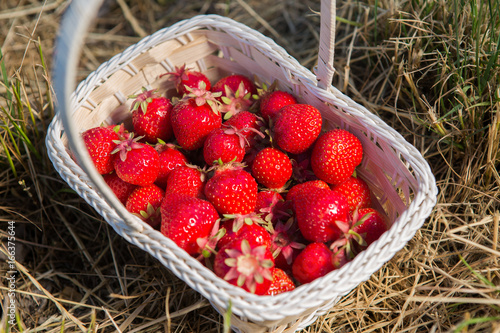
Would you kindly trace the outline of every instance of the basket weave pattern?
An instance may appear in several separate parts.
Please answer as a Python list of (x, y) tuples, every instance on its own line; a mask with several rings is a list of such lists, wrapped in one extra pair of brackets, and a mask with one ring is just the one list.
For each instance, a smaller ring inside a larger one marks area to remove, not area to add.
[(128, 120), (130, 104), (126, 97), (138, 92), (143, 87), (173, 91), (173, 83), (159, 76), (183, 64), (204, 72), (212, 82), (233, 72), (257, 77), (260, 81), (270, 83), (276, 80), (279, 88), (295, 95), (301, 103), (307, 103), (319, 109), (324, 119), (324, 129), (344, 128), (356, 135), (363, 144), (364, 158), (357, 172), (369, 185), (376, 198), (376, 203), (386, 214), (392, 226), (380, 239), (342, 268), (290, 292), (275, 296), (258, 296), (250, 294), (222, 280), (160, 233), (130, 214), (125, 221), (114, 204), (105, 199), (92, 180), (72, 158), (59, 114), (54, 119), (49, 128), (46, 140), (49, 156), (61, 177), (111, 225), (115, 231), (131, 243), (148, 252), (191, 287), (207, 298), (218, 311), (224, 313), (231, 299), (233, 316), (232, 325), (237, 330), (246, 332), (296, 330), (308, 325), (334, 305), (339, 299), (373, 274), (411, 239), (427, 218), (435, 204), (437, 190), (430, 168), (417, 150), (380, 119), (333, 87), (325, 89), (318, 87), (318, 77), (302, 66), (282, 48), (255, 30), (224, 17), (210, 15), (195, 17), (156, 32), (104, 63), (77, 87), (71, 99), (71, 109), (67, 110), (80, 132), (103, 123), (115, 123)]

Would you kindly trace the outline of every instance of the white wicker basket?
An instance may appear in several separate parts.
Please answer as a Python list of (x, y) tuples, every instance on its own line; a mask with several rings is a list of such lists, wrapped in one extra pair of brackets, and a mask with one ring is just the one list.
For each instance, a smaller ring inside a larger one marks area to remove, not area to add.
[[(333, 54), (335, 15), (335, 1), (323, 0), (321, 5), (320, 47), (316, 74), (311, 73), (272, 40), (246, 26), (227, 18), (213, 15), (193, 17), (156, 32), (104, 63), (75, 88), (75, 72), (85, 33), (102, 0), (73, 0), (62, 20), (61, 33), (57, 42), (54, 72), (54, 84), (59, 104), (58, 112), (50, 125), (46, 139), (49, 156), (62, 178), (83, 198), (126, 240), (151, 254), (187, 284), (209, 300), (219, 313), (225, 313), (230, 300), (233, 306), (231, 323), (236, 331), (247, 332), (285, 331), (290, 332), (306, 327), (332, 307), (339, 299), (373, 274), (410, 240), (428, 217), (435, 204), (437, 189), (430, 168), (420, 153), (399, 134), (380, 119), (330, 85), (333, 74)], [(144, 86), (163, 89), (172, 89), (172, 83), (158, 76), (184, 63), (203, 71), (213, 80), (233, 72), (256, 76), (263, 82), (278, 81), (279, 87), (296, 95), (301, 102), (311, 104), (320, 110), (324, 118), (325, 129), (340, 127), (349, 130), (361, 140), (364, 148), (364, 158), (358, 172), (367, 181), (392, 224), (390, 230), (347, 265), (293, 291), (275, 296), (258, 296), (250, 294), (222, 280), (157, 231), (126, 211), (94, 168), (80, 137), (81, 131), (105, 122), (121, 121), (128, 117), (129, 105), (125, 97), (137, 92)], [(78, 165), (70, 155), (70, 149), (78, 161)]]

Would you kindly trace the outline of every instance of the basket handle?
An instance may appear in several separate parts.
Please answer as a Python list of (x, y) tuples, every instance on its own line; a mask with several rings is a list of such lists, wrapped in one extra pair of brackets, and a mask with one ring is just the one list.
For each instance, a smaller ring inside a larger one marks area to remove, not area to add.
[(321, 0), (321, 7), (320, 11), (321, 15), (320, 24), (320, 36), (318, 58), (318, 63), (315, 72), (318, 83), (318, 87), (327, 90), (331, 85), (333, 77), (335, 71), (333, 63), (334, 62), (335, 36), (336, 12), (336, 0)]
[[(88, 156), (88, 152), (72, 119), (71, 106), (71, 96), (75, 86), (76, 70), (84, 39), (92, 18), (96, 17), (99, 8), (104, 0), (73, 0), (68, 7), (62, 18), (56, 43), (53, 74), (54, 74), (54, 87), (58, 102), (58, 114), (61, 118), (70, 147), (79, 156)], [(333, 63), (334, 51), (335, 21), (335, 0), (321, 0), (320, 39), (316, 75), (319, 87), (326, 90), (330, 87), (334, 71)], [(104, 181), (97, 171), (90, 158), (82, 158), (77, 161), (99, 190), (103, 197), (114, 206), (117, 212), (127, 223), (131, 227), (138, 231), (143, 231), (143, 226), (135, 220), (131, 216)]]
[(75, 123), (72, 119), (71, 104), (71, 97), (75, 88), (76, 70), (85, 35), (93, 18), (97, 16), (97, 13), (103, 0), (75, 0), (70, 3), (62, 18), (56, 43), (53, 73), (54, 81), (54, 87), (58, 102), (58, 114), (62, 121), (69, 144), (70, 148), (74, 151), (76, 156), (87, 156), (87, 158), (79, 158), (78, 163), (90, 178), (101, 194), (108, 202), (112, 203), (117, 213), (126, 223), (127, 227), (139, 232), (144, 230), (143, 225), (128, 212), (98, 172), (88, 154), (87, 150)]

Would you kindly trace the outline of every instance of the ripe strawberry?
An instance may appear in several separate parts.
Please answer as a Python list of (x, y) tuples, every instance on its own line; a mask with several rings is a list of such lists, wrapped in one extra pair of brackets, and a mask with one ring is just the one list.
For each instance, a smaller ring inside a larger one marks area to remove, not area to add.
[(302, 234), (308, 241), (315, 242), (327, 242), (336, 240), (343, 234), (336, 223), (340, 222), (347, 223), (349, 216), (349, 207), (347, 201), (344, 196), (328, 189), (319, 189), (313, 189), (306, 195), (301, 196), (296, 200), (294, 206), (298, 225)]
[(121, 202), (125, 205), (128, 197), (137, 186), (124, 181), (113, 172), (113, 173), (103, 175), (104, 180), (114, 193)]
[(260, 132), (261, 127), (264, 125), (261, 119), (254, 114), (248, 111), (241, 111), (224, 122), (223, 126), (232, 127), (236, 128), (245, 138), (251, 146), (257, 135), (263, 138), (264, 134)]
[(382, 234), (388, 230), (388, 225), (386, 221), (382, 215), (376, 210), (372, 208), (364, 208), (358, 210), (353, 213), (352, 221), (353, 225), (353, 231), (361, 236), (362, 242), (358, 242), (359, 246), (358, 250), (360, 251), (365, 249), (371, 244), (377, 240)]
[(278, 192), (270, 190), (264, 190), (257, 193), (257, 198), (255, 210), (256, 214), (261, 214), (265, 221), (273, 224), (282, 218), (287, 218), (290, 216), (287, 205), (284, 200), (281, 194)]
[(208, 91), (202, 88), (197, 88), (185, 96), (186, 98), (177, 103), (174, 107), (171, 114), (171, 121), (175, 137), (179, 145), (186, 150), (195, 150), (202, 147), (206, 138), (211, 131), (217, 128), (221, 127), (222, 121), (221, 115), (218, 109), (218, 105), (214, 95)]
[(116, 147), (116, 140), (119, 140), (119, 137), (115, 131), (108, 127), (94, 127), (83, 132), (82, 136), (84, 143), (95, 166), (97, 170), (100, 174), (108, 174), (114, 170), (113, 162), (114, 158), (111, 154)]
[(223, 127), (215, 129), (209, 133), (204, 143), (203, 150), (204, 159), (207, 165), (212, 165), (220, 160), (223, 163), (227, 163), (232, 161), (241, 162), (245, 154), (245, 147), (246, 145), (244, 137), (237, 132), (234, 128), (230, 128), (223, 126)]
[(275, 295), (280, 294), (284, 292), (291, 291), (295, 289), (295, 284), (287, 273), (281, 269), (276, 267), (271, 268), (272, 280), (270, 287), (267, 291), (266, 295)]
[(332, 190), (339, 193), (343, 194), (346, 198), (349, 205), (349, 209), (351, 213), (356, 209), (367, 208), (371, 206), (371, 193), (370, 189), (365, 181), (360, 178), (350, 176), (347, 180), (338, 185), (332, 186)]
[(174, 71), (163, 74), (159, 77), (166, 75), (170, 75), (170, 81), (174, 81), (178, 95), (182, 96), (187, 93), (189, 93), (189, 91), (186, 87), (193, 89), (194, 88), (199, 88), (202, 81), (205, 86), (205, 90), (211, 90), (211, 83), (207, 77), (202, 73), (191, 68), (186, 68), (185, 64), (179, 67), (176, 66)]
[(216, 169), (214, 175), (207, 181), (204, 192), (206, 197), (216, 208), (220, 214), (248, 214), (254, 211), (256, 203), (257, 189), (257, 184), (252, 175), (244, 170), (241, 165), (231, 163), (227, 163)]
[[(240, 222), (236, 220), (238, 218), (232, 218), (224, 222), (222, 226), (226, 231), (224, 236), (220, 239), (218, 244), (219, 248), (224, 247), (236, 240), (241, 239), (246, 239), (252, 247), (262, 245), (271, 246), (271, 237), (268, 231), (264, 227), (259, 224), (259, 218), (257, 214), (249, 217), (240, 216), (240, 219), (245, 220)], [(226, 218), (233, 215), (225, 215)]]
[(224, 119), (229, 119), (235, 115), (239, 113), (244, 111), (248, 111), (252, 105), (254, 101), (250, 92), (246, 91), (249, 89), (245, 86), (244, 82), (240, 82), (240, 83), (236, 90), (233, 90), (227, 85), (224, 86), (224, 90), (220, 99), (222, 103), (221, 108), (221, 112), (224, 113)]
[(275, 122), (273, 128), (275, 141), (278, 146), (285, 151), (294, 154), (298, 154), (307, 150), (314, 142), (320, 133), (322, 124), (322, 118), (318, 109), (310, 105), (304, 104), (291, 104), (283, 107), (275, 117)]
[(270, 251), (265, 245), (251, 246), (248, 240), (244, 239), (239, 239), (220, 249), (215, 257), (213, 267), (215, 274), (231, 284), (238, 286), (249, 292), (259, 295), (264, 295), (270, 287), (272, 280), (272, 275), (271, 270), (274, 265), (273, 258)]
[(160, 165), (158, 152), (154, 148), (149, 145), (137, 142), (133, 137), (132, 134), (129, 139), (125, 139), (118, 144), (113, 153), (117, 154), (114, 160), (114, 167), (118, 176), (123, 180), (134, 185), (145, 186), (153, 184), (158, 176)]
[(284, 106), (293, 104), (297, 104), (297, 101), (293, 95), (287, 92), (279, 90), (273, 90), (275, 91), (265, 93), (260, 100), (259, 112), (266, 121), (273, 120), (276, 115), (280, 110)]
[(314, 145), (311, 157), (311, 166), (316, 176), (320, 179), (330, 184), (335, 185), (339, 184), (347, 180), (353, 173), (355, 169), (360, 163), (362, 159), (363, 151), (362, 145), (358, 138), (348, 131), (341, 129), (335, 129), (327, 132), (320, 136)]
[(191, 255), (199, 254), (202, 250), (198, 244), (198, 239), (209, 237), (214, 226), (219, 217), (217, 211), (208, 201), (183, 194), (175, 193), (165, 195), (161, 208), (161, 233), (172, 240), (181, 248)]
[(234, 74), (222, 78), (217, 81), (212, 87), (211, 91), (215, 93), (221, 93), (222, 96), (226, 96), (226, 93), (228, 90), (234, 93), (239, 90), (239, 96), (245, 96), (249, 94), (251, 96), (257, 93), (255, 85), (251, 79), (243, 75), (238, 74)]
[(167, 180), (169, 175), (172, 170), (179, 166), (184, 166), (188, 161), (187, 157), (183, 153), (176, 149), (174, 145), (170, 144), (159, 143), (155, 147), (159, 154), (160, 164), (160, 168), (159, 173), (155, 184), (164, 189), (165, 189), (167, 185)]
[(295, 209), (294, 207), (296, 199), (297, 198), (304, 195), (308, 195), (313, 189), (317, 188), (330, 189), (328, 184), (320, 180), (310, 180), (312, 181), (307, 181), (303, 183), (297, 184), (291, 187), (288, 192), (286, 196), (286, 200), (291, 202), (292, 208)]
[(161, 217), (160, 207), (165, 194), (164, 190), (153, 184), (142, 187), (138, 187), (131, 193), (126, 202), (126, 209), (130, 212), (139, 216), (144, 221), (148, 223), (151, 227), (155, 228), (160, 225)]
[(277, 149), (268, 147), (260, 151), (257, 155), (252, 165), (252, 174), (259, 184), (271, 189), (279, 189), (285, 186), (285, 185), (292, 175), (292, 165), (287, 155)]
[(165, 190), (166, 194), (175, 193), (179, 193), (188, 195), (193, 197), (202, 198), (206, 179), (205, 171), (193, 165), (185, 165), (177, 167), (171, 171), (167, 179), (167, 184)]
[(134, 131), (137, 135), (142, 136), (146, 142), (154, 144), (160, 139), (166, 142), (172, 138), (173, 132), (170, 118), (170, 114), (172, 109), (172, 104), (170, 100), (159, 95), (156, 91), (143, 89), (142, 94), (130, 96), (135, 99), (131, 107), (132, 115), (132, 120)]
[(289, 218), (287, 222), (284, 224), (280, 221), (277, 222), (275, 227), (271, 232), (271, 250), (275, 259), (275, 266), (286, 271), (290, 271), (294, 260), (305, 246), (299, 239), (300, 234), (297, 226), (293, 218)]
[(293, 263), (292, 268), (292, 275), (299, 283), (303, 284), (311, 282), (316, 279), (325, 275), (335, 269), (335, 268), (332, 262), (332, 251), (323, 243), (314, 242), (306, 246), (297, 257)]

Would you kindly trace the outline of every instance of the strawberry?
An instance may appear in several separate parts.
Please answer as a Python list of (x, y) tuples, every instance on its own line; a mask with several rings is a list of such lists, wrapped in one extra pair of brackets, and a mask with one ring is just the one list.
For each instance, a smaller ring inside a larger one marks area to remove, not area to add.
[(309, 244), (302, 250), (293, 263), (292, 268), (292, 275), (299, 283), (303, 284), (311, 282), (316, 279), (325, 275), (335, 269), (335, 268), (332, 262), (332, 251), (323, 243), (319, 242), (315, 242)]
[(353, 173), (362, 160), (363, 150), (362, 145), (358, 138), (348, 131), (341, 129), (334, 129), (322, 134), (314, 145), (311, 157), (311, 166), (316, 176), (320, 179), (332, 185), (337, 185), (347, 180)]
[(347, 200), (349, 205), (349, 209), (351, 213), (356, 209), (367, 208), (371, 206), (371, 193), (370, 189), (367, 184), (363, 179), (351, 176), (347, 180), (337, 185), (332, 186), (332, 190), (339, 193), (343, 194)]
[(261, 214), (266, 222), (270, 222), (274, 224), (278, 220), (285, 217), (289, 217), (290, 215), (287, 211), (288, 208), (281, 194), (275, 191), (269, 190), (264, 190), (257, 193), (257, 198), (255, 210), (256, 213)]
[(303, 183), (297, 184), (291, 187), (288, 192), (286, 196), (286, 200), (291, 202), (292, 208), (295, 209), (294, 207), (296, 199), (297, 198), (304, 195), (309, 195), (310, 191), (316, 188), (330, 189), (328, 184), (320, 180), (310, 180), (312, 181), (307, 181)]
[(292, 264), (296, 257), (305, 246), (304, 244), (299, 242), (299, 238), (300, 234), (297, 226), (293, 218), (289, 218), (287, 222), (284, 224), (280, 221), (277, 222), (275, 227), (271, 232), (271, 250), (275, 259), (275, 266), (287, 271), (291, 270)]
[(182, 96), (187, 93), (189, 93), (189, 88), (199, 88), (202, 81), (205, 86), (205, 89), (210, 90), (211, 88), (211, 83), (207, 77), (202, 73), (191, 68), (186, 68), (185, 64), (180, 67), (176, 66), (174, 71), (163, 74), (160, 77), (168, 75), (170, 76), (169, 81), (174, 81), (178, 95)]
[(349, 207), (347, 201), (344, 196), (328, 189), (317, 188), (312, 190), (306, 195), (298, 197), (294, 205), (298, 226), (303, 236), (310, 242), (327, 242), (336, 240), (342, 235), (342, 231), (338, 227), (337, 222), (347, 223), (349, 216)]
[[(270, 248), (271, 242), (271, 237), (268, 231), (258, 223), (260, 218), (256, 215), (252, 216), (248, 217), (240, 216), (245, 221), (238, 222), (236, 218), (231, 218), (225, 221), (222, 226), (226, 231), (224, 236), (220, 240), (218, 244), (220, 248), (224, 247), (236, 240), (241, 239), (245, 239), (249, 242), (251, 246), (265, 245)], [(225, 215), (226, 218), (234, 215)]]
[(244, 138), (237, 130), (223, 126), (223, 127), (215, 129), (209, 133), (204, 143), (203, 150), (204, 159), (207, 165), (211, 165), (220, 160), (220, 162), (225, 163), (233, 161), (237, 162), (241, 162), (245, 154), (245, 148), (246, 144)]
[(187, 165), (188, 161), (187, 157), (172, 144), (159, 143), (155, 147), (159, 154), (160, 164), (160, 168), (159, 173), (155, 184), (164, 189), (165, 189), (167, 185), (167, 180), (169, 175), (171, 171), (177, 167)]
[(229, 119), (235, 115), (241, 112), (249, 110), (253, 103), (251, 92), (248, 92), (248, 86), (247, 88), (242, 80), (236, 90), (231, 89), (228, 84), (224, 86), (224, 90), (220, 99), (222, 103), (221, 110), (224, 114), (224, 119)]
[(273, 120), (282, 107), (293, 104), (297, 104), (297, 101), (293, 95), (287, 92), (279, 90), (273, 90), (275, 91), (265, 93), (260, 100), (259, 112), (266, 121)]
[(134, 139), (132, 134), (128, 139), (120, 141), (113, 153), (117, 155), (114, 160), (114, 167), (118, 176), (123, 180), (134, 185), (145, 186), (153, 184), (158, 176), (160, 165), (158, 152), (154, 148), (149, 145), (137, 142), (139, 138)]
[(113, 172), (113, 173), (103, 175), (104, 180), (114, 193), (121, 202), (125, 205), (128, 197), (137, 186), (124, 181)]
[(274, 135), (274, 139), (277, 145), (284, 151), (294, 154), (298, 154), (307, 150), (314, 142), (320, 134), (322, 123), (322, 118), (319, 110), (312, 106), (307, 104), (293, 104), (282, 107), (275, 117), (275, 121), (273, 127)]
[(357, 243), (360, 245), (358, 250), (362, 250), (366, 249), (369, 245), (376, 241), (382, 234), (388, 230), (388, 225), (381, 213), (376, 210), (372, 208), (363, 208), (354, 212), (352, 219), (353, 226), (352, 230), (359, 235), (363, 241)]
[(160, 139), (164, 141), (170, 140), (173, 136), (173, 132), (170, 118), (170, 114), (172, 109), (172, 104), (170, 100), (161, 96), (154, 90), (149, 90), (143, 89), (142, 94), (130, 96), (135, 99), (131, 107), (132, 115), (132, 120), (134, 131), (137, 135), (142, 136), (146, 142), (154, 144)]
[(187, 165), (179, 166), (172, 170), (169, 175), (167, 179), (167, 184), (165, 190), (166, 194), (175, 193), (179, 193), (188, 195), (193, 197), (202, 198), (206, 179), (205, 171), (193, 165)]
[(295, 288), (295, 284), (287, 273), (281, 269), (274, 266), (271, 270), (272, 277), (272, 281), (270, 286), (265, 295), (271, 295), (271, 296), (294, 290)]
[(181, 248), (191, 255), (198, 255), (202, 250), (198, 244), (198, 239), (209, 237), (216, 222), (219, 218), (217, 211), (208, 201), (183, 194), (175, 193), (165, 195), (161, 208), (161, 233), (172, 240)]
[(273, 258), (269, 248), (264, 245), (252, 246), (247, 239), (238, 239), (219, 250), (215, 257), (213, 267), (215, 274), (231, 284), (238, 286), (249, 292), (259, 295), (264, 295), (270, 287), (272, 280), (272, 275), (271, 270), (274, 265)]
[(178, 102), (174, 107), (171, 114), (171, 121), (175, 137), (179, 145), (186, 150), (195, 150), (202, 147), (206, 138), (211, 131), (222, 126), (222, 118), (218, 109), (218, 105), (214, 95), (202, 87), (200, 88), (192, 89), (190, 93), (184, 96), (186, 98)]
[(292, 165), (287, 155), (275, 148), (268, 147), (260, 151), (255, 158), (252, 167), (252, 174), (259, 184), (271, 189), (280, 189), (285, 186), (285, 185), (292, 175)]
[(221, 93), (222, 96), (227, 96), (226, 94), (228, 91), (234, 93), (238, 91), (240, 96), (245, 96), (249, 94), (251, 96), (257, 93), (257, 90), (252, 80), (247, 77), (243, 75), (237, 74), (233, 74), (228, 76), (227, 76), (220, 79), (213, 85), (211, 91), (215, 93)]
[(93, 162), (97, 170), (101, 174), (108, 174), (114, 170), (113, 162), (114, 158), (111, 154), (117, 145), (116, 140), (120, 140), (118, 134), (112, 129), (108, 127), (94, 127), (83, 132), (82, 135), (83, 140), (91, 159)]
[(265, 136), (259, 131), (263, 125), (262, 120), (253, 113), (246, 111), (241, 111), (224, 122), (223, 126), (232, 127), (237, 129), (245, 138), (251, 146), (257, 135), (263, 138)]
[(144, 187), (138, 187), (131, 193), (126, 202), (126, 209), (130, 212), (139, 216), (144, 221), (148, 223), (151, 227), (155, 228), (160, 225), (161, 219), (160, 208), (165, 192), (156, 185), (152, 184)]
[(246, 172), (241, 165), (233, 163), (222, 164), (222, 165), (216, 169), (213, 176), (207, 181), (204, 192), (206, 197), (216, 208), (220, 214), (248, 214), (254, 211), (256, 203), (257, 191), (257, 183), (250, 173)]

